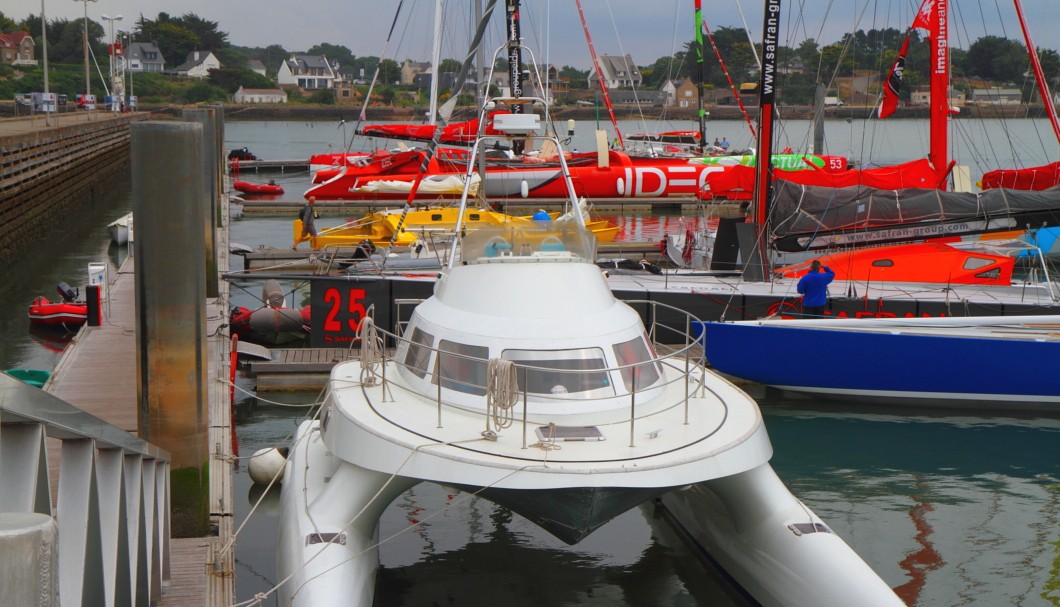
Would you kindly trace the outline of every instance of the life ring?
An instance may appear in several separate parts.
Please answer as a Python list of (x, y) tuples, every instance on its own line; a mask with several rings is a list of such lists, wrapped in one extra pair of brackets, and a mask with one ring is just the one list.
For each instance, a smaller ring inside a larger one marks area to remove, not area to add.
[(782, 300), (770, 304), (767, 309), (765, 318), (776, 317), (778, 316), (783, 319), (790, 319), (802, 317), (802, 308), (792, 301)]

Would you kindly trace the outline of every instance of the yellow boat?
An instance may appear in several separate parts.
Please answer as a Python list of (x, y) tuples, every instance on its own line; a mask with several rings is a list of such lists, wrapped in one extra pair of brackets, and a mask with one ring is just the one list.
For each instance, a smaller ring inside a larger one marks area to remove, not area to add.
[[(293, 223), (293, 239), (296, 244), (309, 240), (312, 249), (319, 249), (329, 246), (356, 246), (367, 240), (377, 247), (409, 247), (418, 240), (427, 240), (436, 235), (443, 238), (453, 233), (456, 228), (459, 209), (455, 206), (409, 210), (402, 221), (402, 209), (392, 209), (370, 213), (358, 220), (329, 228), (320, 229), (317, 236), (302, 239), (302, 220), (296, 219)], [(463, 225), (466, 230), (473, 230), (485, 226), (493, 226), (511, 223), (533, 224), (532, 218), (514, 216), (486, 209), (467, 209), (464, 214)], [(597, 238), (597, 242), (613, 242), (620, 228), (604, 220), (588, 221), (586, 226)]]

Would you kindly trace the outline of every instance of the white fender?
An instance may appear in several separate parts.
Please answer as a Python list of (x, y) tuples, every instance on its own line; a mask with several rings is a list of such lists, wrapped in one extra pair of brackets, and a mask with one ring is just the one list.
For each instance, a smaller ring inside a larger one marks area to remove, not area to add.
[(616, 179), (616, 185), (617, 193), (620, 197), (625, 195), (625, 184), (624, 179), (620, 177)]
[(520, 194), (522, 198), (528, 198), (529, 192), (529, 187), (527, 181), (523, 180), (520, 183)]
[(269, 484), (276, 477), (277, 482), (282, 481), (286, 459), (282, 453), (276, 448), (259, 449), (250, 459), (248, 465), (248, 472), (250, 477), (255, 483), (262, 484)]

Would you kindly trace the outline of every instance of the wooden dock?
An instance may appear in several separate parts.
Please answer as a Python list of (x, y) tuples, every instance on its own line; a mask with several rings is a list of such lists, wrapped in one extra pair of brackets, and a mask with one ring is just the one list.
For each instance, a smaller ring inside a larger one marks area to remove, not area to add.
[[(217, 536), (172, 539), (169, 566), (170, 578), (164, 586), (160, 607), (184, 607), (190, 605), (230, 605), (234, 603), (234, 549), (221, 555), (221, 548), (231, 539), (233, 531), (233, 500), (231, 472), (231, 424), (229, 392), (227, 385), (212, 379), (228, 376), (229, 342), (220, 327), (228, 321), (224, 302), (228, 300), (228, 282), (220, 281), (221, 293), (217, 299), (206, 302), (209, 370), (209, 435), (210, 517), (217, 530)], [(107, 286), (101, 327), (84, 327), (66, 349), (46, 388), (50, 393), (107, 422), (134, 434), (138, 432), (138, 403), (137, 382), (134, 258), (130, 255)], [(59, 460), (58, 441), (49, 441), (49, 462), (54, 468), (51, 478), (55, 479)], [(227, 250), (227, 228), (218, 230), (219, 251)], [(220, 254), (219, 270), (226, 271), (228, 255)], [(214, 570), (215, 555), (219, 568)]]
[(281, 173), (292, 172), (307, 172), (309, 169), (309, 159), (287, 159), (285, 160), (249, 160), (229, 161), (229, 165), (232, 171), (234, 179), (238, 179), (236, 173), (249, 172), (255, 173), (264, 172), (277, 172)]
[(319, 390), (326, 386), (331, 369), (340, 362), (357, 358), (360, 352), (359, 346), (352, 349), (346, 348), (306, 348), (270, 349), (268, 360), (254, 360), (249, 363), (250, 374), (256, 378), (256, 391), (294, 391)]
[[(704, 203), (692, 196), (665, 198), (600, 198), (592, 200), (594, 212), (616, 214), (666, 212), (692, 212), (702, 207)], [(377, 200), (324, 200), (318, 199), (314, 207), (321, 216), (357, 216), (384, 209), (402, 208), (404, 200), (383, 199)], [(252, 197), (243, 197), (244, 213), (248, 215), (265, 216), (287, 215), (293, 218), (305, 203), (304, 198), (289, 199), (290, 194), (285, 194), (285, 199), (256, 200)], [(543, 199), (515, 199), (495, 201), (497, 210), (516, 215), (529, 215), (538, 210), (562, 211), (569, 200), (556, 198)], [(416, 200), (419, 205), (437, 204), (436, 198)]]
[[(333, 257), (337, 259), (350, 258), (355, 247), (335, 247), (324, 250), (308, 250), (303, 243), (301, 250), (277, 247), (262, 247), (246, 252), (237, 253), (243, 258), (243, 271), (264, 274), (312, 274), (317, 275), (340, 272), (340, 268), (327, 260)], [(653, 241), (598, 243), (597, 254), (600, 260), (621, 258), (644, 259), (653, 262), (657, 261), (661, 254), (658, 243)]]

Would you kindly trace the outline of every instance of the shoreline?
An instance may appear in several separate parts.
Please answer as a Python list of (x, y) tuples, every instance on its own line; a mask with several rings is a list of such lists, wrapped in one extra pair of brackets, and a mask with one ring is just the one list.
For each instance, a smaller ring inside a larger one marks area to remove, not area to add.
[[(319, 121), (347, 120), (356, 121), (361, 107), (348, 106), (280, 105), (248, 105), (224, 104), (226, 121), (310, 120)], [(1041, 104), (985, 105), (968, 104), (962, 107), (956, 118), (995, 119), (1027, 119), (1046, 118), (1045, 109)], [(639, 120), (643, 119), (697, 121), (697, 110), (693, 108), (673, 108), (651, 107), (639, 109), (635, 107), (622, 105), (614, 107), (617, 120)], [(372, 122), (424, 120), (426, 108), (412, 107), (378, 107), (368, 108)], [(555, 120), (575, 119), (579, 120), (606, 119), (606, 109), (602, 108), (569, 105), (552, 107), (552, 115)], [(876, 111), (876, 106), (845, 106), (824, 108), (825, 120), (861, 120), (872, 119)], [(708, 115), (707, 120), (743, 120), (743, 115), (738, 106), (717, 105), (704, 108)], [(167, 116), (180, 116), (184, 109), (198, 107), (200, 105), (142, 104), (137, 111)], [(778, 106), (779, 115), (784, 119), (801, 120), (813, 120), (813, 107), (804, 105)], [(928, 107), (899, 107), (889, 119), (928, 119)], [(23, 108), (18, 108), (13, 101), (0, 101), (0, 118), (28, 117)], [(472, 118), (473, 108), (459, 108), (454, 116), (454, 120)], [(752, 120), (757, 118), (758, 107), (747, 107)], [(71, 113), (73, 109), (59, 113)]]

